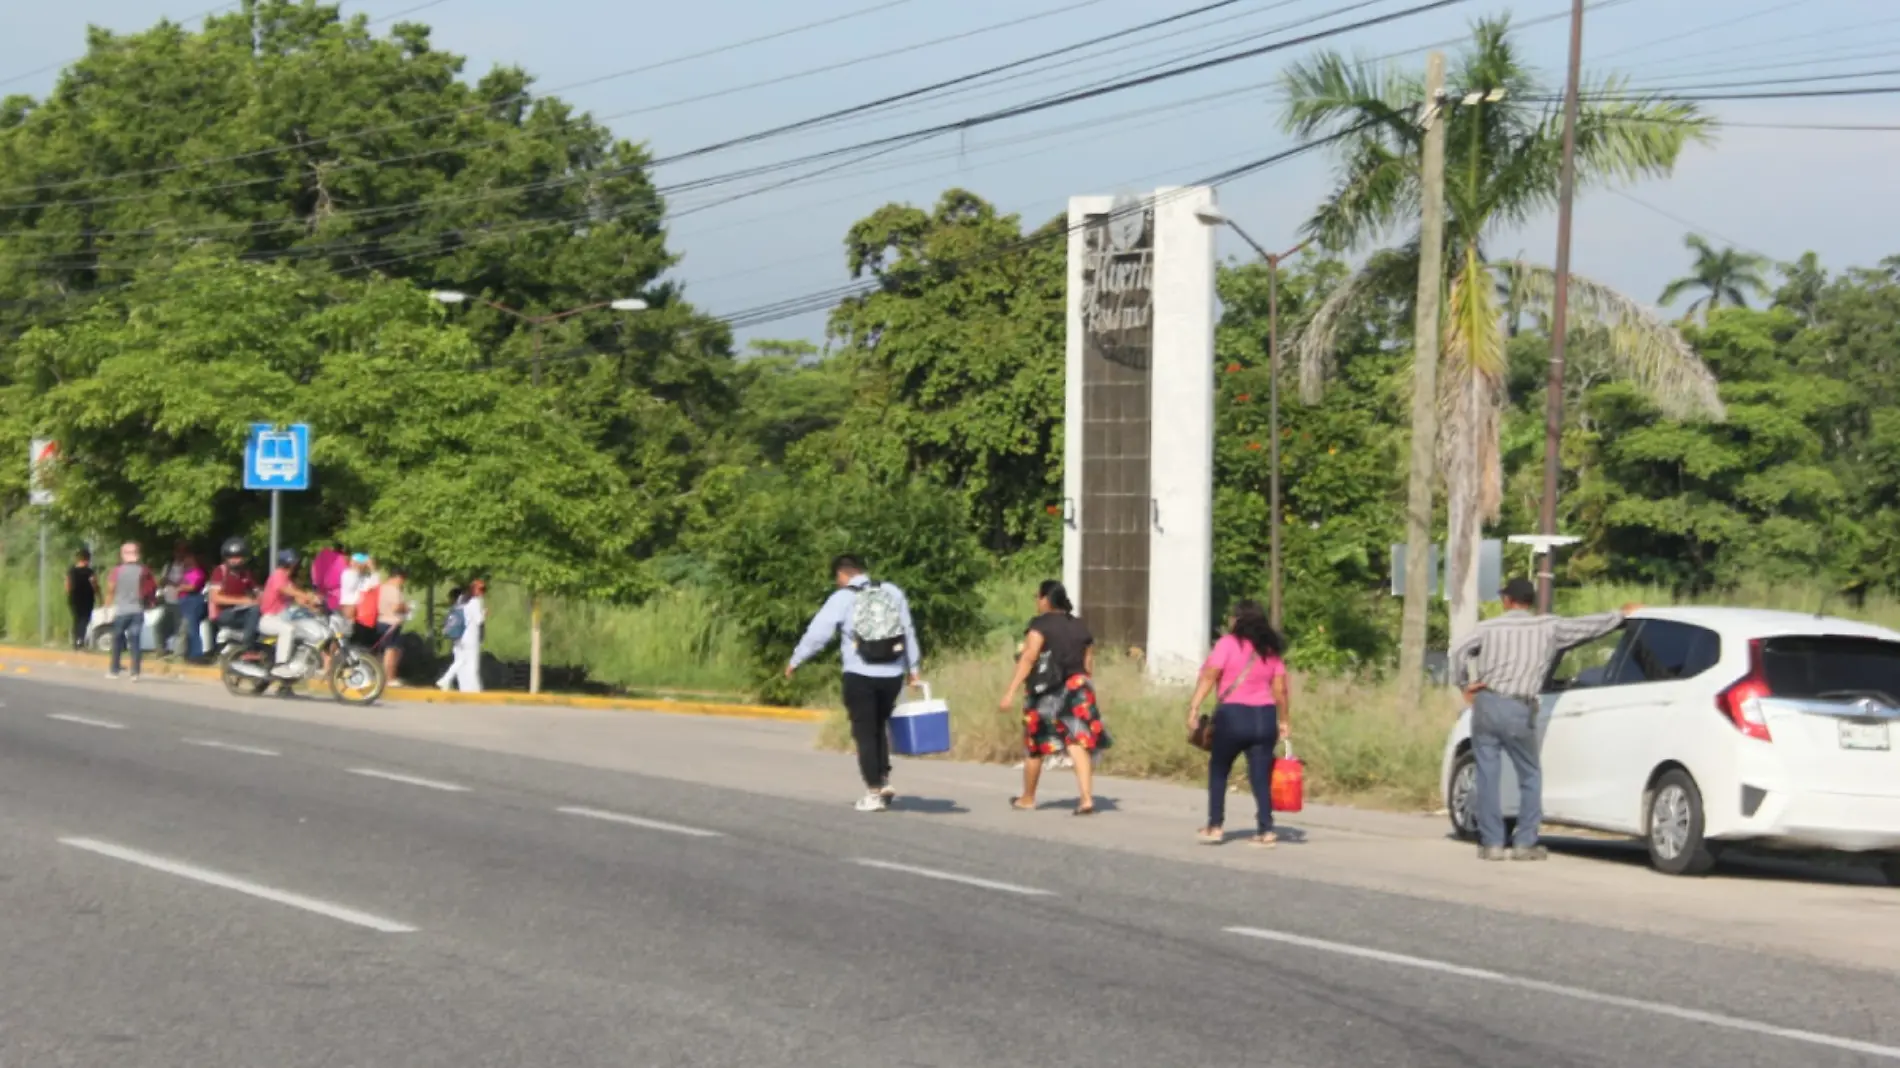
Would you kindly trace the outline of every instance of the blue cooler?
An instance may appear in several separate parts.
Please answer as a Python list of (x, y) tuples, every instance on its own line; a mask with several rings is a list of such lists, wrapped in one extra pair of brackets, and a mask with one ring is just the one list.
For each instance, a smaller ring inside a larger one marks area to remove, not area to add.
[(947, 752), (950, 748), (950, 712), (946, 702), (932, 698), (928, 684), (923, 686), (923, 699), (899, 704), (893, 712), (889, 727), (892, 753), (904, 756), (919, 756)]

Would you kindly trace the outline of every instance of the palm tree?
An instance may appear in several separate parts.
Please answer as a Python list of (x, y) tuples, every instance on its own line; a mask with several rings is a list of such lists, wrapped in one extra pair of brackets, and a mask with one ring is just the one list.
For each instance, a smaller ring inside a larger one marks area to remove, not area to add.
[[(1475, 626), (1478, 608), (1476, 559), (1484, 520), (1496, 521), (1502, 498), (1499, 433), (1506, 370), (1505, 331), (1496, 287), (1501, 275), (1533, 306), (1548, 307), (1555, 285), (1550, 271), (1519, 261), (1491, 261), (1483, 243), (1494, 228), (1523, 223), (1555, 206), (1559, 195), (1563, 114), (1554, 94), (1519, 60), (1505, 16), (1478, 21), (1469, 47), (1451, 63), (1454, 104), (1439, 113), (1447, 124), (1446, 238), (1450, 288), (1443, 325), (1440, 454), (1447, 474), (1453, 641)], [(1356, 64), (1327, 52), (1286, 71), (1284, 127), (1304, 139), (1333, 135), (1340, 166), (1337, 186), (1305, 225), (1305, 233), (1334, 249), (1352, 249), (1393, 237), (1410, 237), (1411, 277), (1416, 278), (1416, 222), (1419, 210), (1422, 82), (1416, 77)], [(1690, 103), (1628, 98), (1619, 80), (1585, 84), (1576, 135), (1578, 188), (1669, 174), (1685, 144), (1707, 137), (1707, 122)], [(1615, 371), (1642, 384), (1671, 414), (1721, 413), (1713, 377), (1673, 328), (1652, 311), (1600, 284), (1571, 276), (1571, 315), (1604, 330)], [(1375, 256), (1374, 265), (1334, 291), (1317, 309), (1296, 344), (1303, 394), (1314, 399), (1329, 371), (1339, 325), (1391, 281)]]
[(1775, 292), (1773, 302), (1775, 306), (1789, 309), (1806, 321), (1812, 322), (1828, 281), (1827, 271), (1822, 267), (1817, 252), (1807, 250), (1795, 262), (1780, 264), (1779, 270), (1783, 277), (1783, 284)]
[(1701, 294), (1686, 309), (1685, 316), (1692, 317), (1700, 313), (1706, 323), (1708, 313), (1725, 304), (1736, 307), (1746, 307), (1748, 293), (1760, 297), (1769, 294), (1769, 287), (1763, 275), (1770, 262), (1765, 257), (1731, 248), (1716, 249), (1698, 234), (1685, 235), (1684, 244), (1695, 255), (1690, 274), (1670, 282), (1660, 294), (1659, 303), (1669, 306), (1686, 293), (1700, 290)]

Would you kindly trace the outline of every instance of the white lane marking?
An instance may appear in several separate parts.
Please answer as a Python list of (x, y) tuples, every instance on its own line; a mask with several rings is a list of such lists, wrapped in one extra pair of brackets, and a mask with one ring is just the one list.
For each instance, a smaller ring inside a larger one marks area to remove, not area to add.
[(695, 837), (721, 837), (723, 833), (661, 821), (584, 807), (559, 807), (557, 811), (566, 814), (671, 833)]
[(417, 777), (369, 768), (349, 768), (347, 773), (448, 792), (468, 792), (469, 788), (459, 784)]
[(70, 847), (310, 912), (380, 932), (394, 934), (416, 932), (415, 927), (320, 899), (273, 888), (223, 873), (106, 842), (82, 837), (59, 838), (61, 843)]
[(1439, 973), (1716, 1027), (1849, 1051), (1890, 1060), (1900, 1060), (1900, 1046), (1891, 1046), (1765, 1023), (1663, 1003), (1600, 993), (1595, 991), (1492, 971), (1349, 944), (1310, 938), (1283, 932), (1245, 927), (1229, 927), (1225, 932), (1254, 938), (1403, 967)]
[(945, 881), (954, 882), (986, 889), (1029, 896), (1049, 896), (1051, 891), (1001, 882), (955, 873), (865, 858), (854, 858), (852, 862), (865, 867), (908, 874)]
[(47, 718), (60, 721), (106, 729), (117, 730), (127, 729), (126, 724), (74, 714), (62, 713), (48, 714)]
[(280, 752), (266, 748), (221, 741), (214, 739), (203, 739), (183, 738), (183, 744), (232, 752), (271, 757), (281, 756)]

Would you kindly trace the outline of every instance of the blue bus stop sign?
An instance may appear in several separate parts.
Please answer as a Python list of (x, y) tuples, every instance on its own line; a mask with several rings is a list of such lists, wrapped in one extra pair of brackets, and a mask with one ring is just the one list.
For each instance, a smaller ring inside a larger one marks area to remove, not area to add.
[(310, 480), (309, 457), (309, 427), (303, 423), (283, 427), (267, 424), (253, 424), (245, 449), (243, 486), (247, 490), (302, 491), (309, 489)]

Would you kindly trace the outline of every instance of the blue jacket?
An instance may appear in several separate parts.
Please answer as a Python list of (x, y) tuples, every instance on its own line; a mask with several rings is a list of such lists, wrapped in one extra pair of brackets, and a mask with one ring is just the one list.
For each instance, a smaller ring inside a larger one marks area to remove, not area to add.
[(905, 660), (883, 664), (865, 663), (859, 655), (855, 641), (845, 633), (857, 595), (871, 580), (865, 576), (860, 576), (849, 585), (834, 592), (811, 621), (790, 659), (790, 666), (796, 668), (825, 650), (835, 638), (842, 636), (843, 673), (876, 678), (893, 678), (916, 672), (922, 658), (907, 596), (892, 583), (881, 583), (882, 589), (894, 596), (901, 614), (905, 636)]

